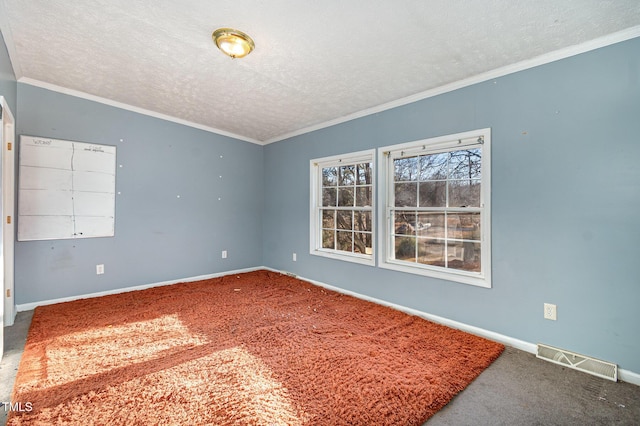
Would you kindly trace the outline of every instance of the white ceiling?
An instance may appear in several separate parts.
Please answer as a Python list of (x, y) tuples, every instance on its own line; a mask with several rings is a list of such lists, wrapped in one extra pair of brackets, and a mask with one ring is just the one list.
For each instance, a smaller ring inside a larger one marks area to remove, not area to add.
[[(640, 1), (636, 0), (300, 0), (137, 0), (0, 0), (0, 24), (18, 81), (73, 94), (157, 116), (256, 143), (267, 143), (495, 76), (640, 35)], [(230, 59), (217, 50), (210, 35), (218, 27), (232, 27), (250, 34), (257, 44), (254, 52), (243, 59)]]

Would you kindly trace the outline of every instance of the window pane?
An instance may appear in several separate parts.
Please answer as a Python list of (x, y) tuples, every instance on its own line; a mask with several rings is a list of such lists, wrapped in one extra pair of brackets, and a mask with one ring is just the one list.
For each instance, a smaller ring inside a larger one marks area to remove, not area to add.
[(416, 262), (416, 255), (415, 251), (416, 237), (395, 237), (395, 259), (405, 261)]
[(394, 215), (394, 224), (395, 234), (404, 235), (415, 235), (416, 212), (400, 212), (396, 211)]
[(420, 207), (446, 207), (446, 181), (429, 181), (427, 182), (420, 182), (419, 187), (420, 191), (419, 196)]
[(481, 218), (480, 213), (448, 213), (448, 238), (471, 240), (480, 241), (481, 237)]
[(340, 229), (352, 230), (353, 229), (352, 224), (352, 211), (337, 211), (337, 228)]
[(445, 238), (445, 229), (444, 225), (445, 221), (445, 213), (418, 213), (418, 219), (416, 228), (418, 235), (422, 237), (439, 238)]
[(323, 168), (322, 171), (323, 182), (323, 186), (335, 186), (337, 183), (337, 168), (335, 167), (329, 167), (327, 168)]
[(336, 206), (337, 196), (337, 189), (335, 188), (323, 188), (322, 191), (322, 206)]
[(339, 169), (339, 186), (351, 186), (355, 184), (355, 165), (348, 165), (346, 166), (341, 166)]
[(371, 163), (357, 164), (357, 178), (356, 185), (372, 185), (372, 170)]
[(371, 206), (372, 204), (371, 200), (372, 190), (371, 186), (360, 186), (356, 188), (356, 205), (361, 207), (366, 206)]
[(354, 252), (358, 253), (367, 254), (372, 254), (372, 239), (370, 233), (354, 233)]
[(337, 231), (337, 249), (339, 250), (351, 252), (353, 251), (353, 233), (349, 231)]
[(464, 179), (481, 178), (481, 149), (472, 149), (470, 150), (456, 151), (449, 153), (449, 179)]
[(467, 180), (451, 181), (449, 183), (449, 207), (480, 207), (480, 195), (481, 185), (480, 180), (472, 179)]
[(454, 269), (463, 270), (473, 272), (481, 272), (481, 243), (468, 242), (448, 241), (448, 267)]
[(395, 182), (404, 181), (417, 181), (418, 177), (418, 157), (412, 157), (410, 158), (402, 158), (394, 160), (395, 178)]
[(395, 191), (395, 207), (417, 207), (417, 183), (397, 183), (394, 185)]
[(447, 178), (447, 165), (448, 153), (440, 153), (438, 154), (428, 155), (420, 157), (420, 181), (435, 180), (442, 180)]
[(331, 229), (335, 228), (335, 211), (333, 210), (322, 210), (322, 227), (326, 229), (327, 228)]
[(444, 259), (445, 253), (444, 246), (445, 248), (445, 241), (436, 239), (424, 238), (418, 238), (418, 251), (419, 253), (418, 262), (422, 264), (445, 267)]
[(372, 232), (372, 221), (371, 217), (372, 213), (370, 212), (354, 211), (354, 225), (353, 229), (357, 231), (365, 231)]
[(334, 231), (324, 230), (323, 229), (322, 236), (322, 248), (333, 249), (335, 249), (334, 240)]
[(350, 188), (338, 188), (339, 194), (338, 202), (338, 206), (341, 206), (350, 207), (354, 205), (354, 188), (352, 187)]

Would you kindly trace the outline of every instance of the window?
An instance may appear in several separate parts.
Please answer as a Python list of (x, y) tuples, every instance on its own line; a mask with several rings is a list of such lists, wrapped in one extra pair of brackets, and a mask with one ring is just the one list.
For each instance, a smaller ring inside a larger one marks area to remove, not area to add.
[(386, 147), (379, 150), (381, 215), (386, 219), (380, 222), (381, 237), (380, 267), (424, 275), (486, 287), (491, 287), (490, 278), (490, 129), (481, 130)]
[(375, 261), (373, 252), (374, 194), (373, 174), (374, 164), (374, 150), (313, 160), (310, 165), (311, 173), (311, 220), (310, 250), (311, 254), (373, 265)]

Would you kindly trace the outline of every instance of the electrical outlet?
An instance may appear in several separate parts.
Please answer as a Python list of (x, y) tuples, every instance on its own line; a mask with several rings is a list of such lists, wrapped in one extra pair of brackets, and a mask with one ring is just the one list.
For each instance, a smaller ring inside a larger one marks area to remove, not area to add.
[(227, 258), (227, 250), (223, 250), (222, 253), (222, 258), (225, 259)]
[(292, 259), (295, 263), (297, 260), (297, 254), (294, 252), (292, 256)]
[(104, 274), (104, 264), (100, 264), (96, 265), (96, 274), (99, 275)]
[(546, 319), (553, 320), (557, 320), (557, 314), (556, 305), (554, 304), (544, 303), (544, 318)]

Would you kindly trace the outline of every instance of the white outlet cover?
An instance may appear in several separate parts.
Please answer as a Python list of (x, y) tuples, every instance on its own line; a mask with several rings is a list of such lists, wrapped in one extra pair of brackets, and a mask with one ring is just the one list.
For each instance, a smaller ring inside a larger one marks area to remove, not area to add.
[(557, 320), (557, 308), (555, 304), (545, 303), (544, 304), (544, 318), (546, 319), (553, 320)]
[(104, 264), (99, 264), (97, 265), (96, 266), (96, 274), (101, 275), (99, 274), (104, 274)]

